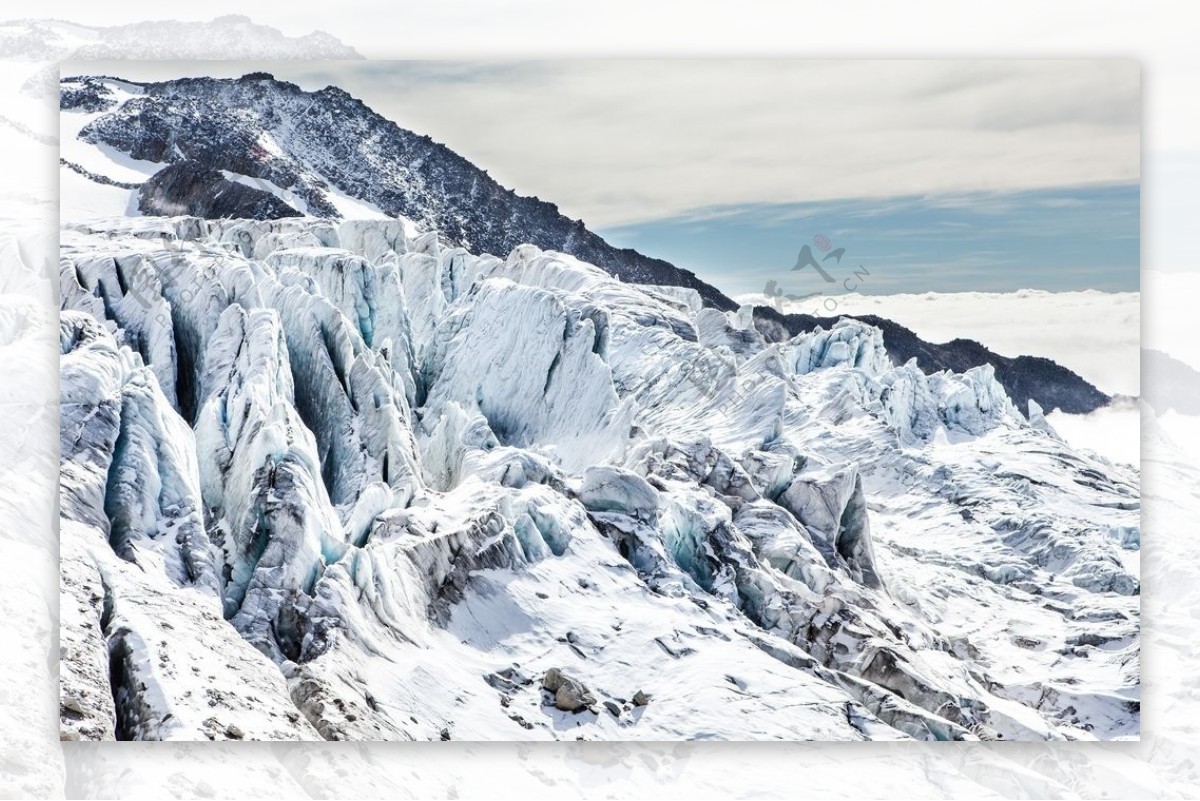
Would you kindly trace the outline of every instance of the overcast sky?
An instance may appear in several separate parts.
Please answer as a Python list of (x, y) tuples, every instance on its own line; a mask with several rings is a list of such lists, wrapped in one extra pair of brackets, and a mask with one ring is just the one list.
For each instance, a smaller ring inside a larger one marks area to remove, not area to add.
[[(656, 61), (600, 60), (521, 62), (372, 62), (113, 64), (111, 69), (133, 80), (203, 74), (234, 76), (261, 68), (311, 89), (337, 84), (399, 124), (443, 142), (519, 193), (538, 195), (622, 245), (656, 248), (651, 254), (685, 265), (733, 292), (757, 290), (758, 274), (789, 266), (801, 244), (819, 232), (802, 223), (853, 199), (860, 217), (875, 201), (883, 211), (902, 201), (918, 222), (939, 226), (948, 203), (956, 207), (954, 225), (969, 225), (983, 239), (1004, 235), (1015, 253), (1053, 250), (1015, 274), (1010, 257), (989, 264), (980, 254), (941, 245), (911, 257), (928, 281), (968, 262), (976, 278), (930, 285), (929, 290), (1009, 285), (1049, 288), (1136, 288), (1140, 144), (1140, 69), (1133, 60), (1078, 61)], [(746, 213), (759, 213), (780, 239), (773, 246), (745, 242), (749, 265), (710, 260), (688, 242), (688, 225), (703, 221), (709, 234), (730, 218), (729, 235), (753, 239), (755, 224)], [(1060, 214), (1084, 251), (1066, 242), (1023, 242), (1001, 206), (1026, 219), (1035, 211), (1042, 233)], [(876, 259), (898, 250), (859, 225), (856, 243)], [(1111, 256), (1090, 275), (1086, 264), (1094, 249)], [(997, 196), (1038, 201), (1033, 205), (996, 204)], [(1106, 212), (1087, 224), (1098, 197)], [(1075, 266), (1071, 273), (1051, 269), (1065, 260)], [(780, 233), (779, 218), (798, 221)], [(900, 281), (900, 288), (918, 290), (923, 284)], [(1130, 223), (1113, 230), (1114, 214)], [(961, 209), (979, 201), (978, 215)], [(1118, 185), (1132, 190), (1106, 195)]]

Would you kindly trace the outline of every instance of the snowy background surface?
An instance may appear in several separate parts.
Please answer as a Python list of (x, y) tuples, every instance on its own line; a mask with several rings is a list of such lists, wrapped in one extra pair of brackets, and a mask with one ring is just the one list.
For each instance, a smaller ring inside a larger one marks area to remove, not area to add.
[[(1200, 445), (1195, 418), (1176, 413), (1144, 417), (1143, 473), (1146, 543), (1143, 563), (1146, 666), (1143, 742), (1067, 747), (974, 744), (938, 749), (876, 744), (845, 747), (813, 745), (463, 745), (178, 745), (139, 750), (120, 745), (59, 747), (56, 738), (57, 547), (54, 541), (56, 450), (55, 291), (56, 205), (54, 61), (109, 36), (130, 56), (154, 57), (207, 47), (210, 56), (267, 56), (280, 49), (278, 32), (258, 30), (232, 37), (226, 31), (181, 25), (122, 35), (62, 25), (64, 44), (48, 48), (21, 25), (21, 37), (2, 40), (4, 117), (0, 126), (0, 150), (8, 179), (1, 194), (0, 359), (4, 372), (2, 532), (7, 561), (22, 568), (6, 574), (0, 629), (7, 643), (2, 660), (11, 680), (3, 689), (3, 793), (18, 796), (130, 797), (142, 796), (367, 797), (504, 794), (516, 797), (580, 796), (612, 790), (614, 781), (631, 793), (687, 798), (698, 793), (781, 794), (793, 789), (798, 770), (813, 795), (855, 797), (884, 795), (1033, 797), (1192, 796), (1200, 779), (1191, 756), (1200, 745), (1193, 726), (1200, 689), (1194, 623), (1199, 604), (1195, 523), (1200, 508), (1193, 454)], [(1032, 39), (1026, 14), (1009, 12), (989, 26), (978, 26), (971, 10), (940, 9), (941, 27), (931, 32), (910, 9), (828, 20), (822, 31), (853, 31), (854, 41), (824, 35), (821, 47), (863, 49), (890, 41), (898, 28), (913, 27), (912, 46), (942, 47), (944, 35), (959, 47), (1006, 48), (1015, 40), (1046, 53), (1124, 46), (1153, 55), (1149, 129), (1156, 131), (1148, 165), (1196, 161), (1200, 155), (1169, 131), (1195, 129), (1197, 99), (1187, 89), (1198, 65), (1184, 28), (1167, 14), (1098, 20), (1066, 4), (1041, 18)], [(1199, 369), (1193, 300), (1199, 279), (1194, 262), (1166, 259), (1164, 243), (1186, 241), (1189, 218), (1180, 211), (1188, 194), (1149, 182), (1154, 214), (1166, 220), (1147, 263), (1159, 270), (1142, 288), (1147, 315), (1144, 344)], [(678, 27), (676, 18), (646, 9), (640, 26), (616, 36), (620, 16), (608, 8), (594, 26), (571, 20), (576, 39), (559, 36), (557, 48), (584, 45), (610, 54), (612, 40), (653, 52), (708, 42), (712, 53), (750, 54), (749, 43), (773, 43), (774, 53), (796, 48), (791, 29), (763, 30), (760, 15), (744, 12), (733, 25), (715, 21), (700, 37)], [(463, 57), (474, 43), (495, 48), (496, 16), (478, 12), (454, 20)], [(371, 57), (398, 57), (392, 37), (366, 26), (352, 32)], [(291, 32), (305, 32), (325, 21), (290, 18)], [(527, 16), (549, 27), (557, 21), (548, 7)], [(446, 55), (438, 44), (412, 42), (420, 53)], [(448, 19), (426, 9), (422, 24), (446, 24)], [(316, 56), (326, 40), (302, 43)], [(76, 8), (59, 13), (114, 13)]]

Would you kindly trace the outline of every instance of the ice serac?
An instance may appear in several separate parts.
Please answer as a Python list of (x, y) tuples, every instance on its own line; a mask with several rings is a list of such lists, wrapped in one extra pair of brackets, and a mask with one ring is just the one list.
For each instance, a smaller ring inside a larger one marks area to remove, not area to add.
[(194, 436), (160, 390), (153, 372), (93, 316), (69, 310), (62, 312), (60, 339), (63, 384), (61, 393), (62, 499), (61, 542), (62, 582), (61, 655), (63, 666), (60, 707), (65, 739), (317, 739), (316, 732), (296, 713), (276, 668), (222, 619), (217, 555), (205, 528)]
[(554, 292), (501, 279), (489, 279), (475, 286), (465, 301), (449, 312), (434, 334), (432, 347), (428, 350), (421, 370), (429, 388), (425, 408), (440, 408), (449, 403), (475, 404), (501, 443), (522, 448), (551, 450), (567, 469), (574, 470), (609, 459), (623, 444), (630, 428), (631, 408), (619, 402), (605, 358), (608, 318), (604, 310), (580, 296)]
[(284, 604), (311, 587), (328, 557), (335, 560), (343, 547), (339, 523), (323, 485), (316, 443), (293, 406), (294, 392), (284, 334), (274, 309), (246, 310), (235, 303), (224, 310), (206, 351), (203, 400), (194, 434), (203, 451), (205, 508), (209, 511), (209, 525), (224, 553), (224, 611), (248, 640), (274, 657), (282, 654), (278, 619)]
[(408, 235), (413, 229), (399, 220), (380, 221), (347, 219), (338, 226), (338, 240), (343, 247), (373, 262), (388, 254), (401, 254), (407, 251)]
[[(400, 220), (205, 220), (186, 217), (121, 219), (74, 226), (63, 232), (62, 358), (63, 736), (73, 738), (210, 739), (1111, 739), (1138, 731), (1138, 472), (1070, 448), (1036, 413), (1021, 415), (989, 366), (927, 374), (914, 362), (893, 362), (885, 328), (849, 319), (784, 337), (767, 336), (753, 314), (708, 308), (689, 290), (629, 285), (572, 256), (523, 244), (502, 255), (480, 254)], [(546, 689), (546, 676), (570, 678), (570, 699)]]
[(794, 373), (803, 374), (816, 370), (842, 366), (861, 369), (869, 373), (876, 374), (886, 371), (892, 364), (884, 346), (882, 332), (878, 329), (846, 319), (838, 320), (828, 331), (819, 327), (813, 332), (799, 335), (788, 342), (786, 347), (792, 361)]
[(346, 250), (323, 247), (277, 249), (266, 258), (284, 283), (295, 282), (309, 286), (311, 292), (327, 299), (353, 327), (365, 345), (390, 361), (390, 373), (403, 389), (405, 405), (410, 406), (415, 402), (414, 360), (406, 300), (398, 269), (389, 261), (376, 265)]
[(316, 440), (322, 476), (334, 505), (350, 504), (370, 484), (379, 480), (409, 495), (420, 485), (407, 401), (408, 383), (391, 368), (390, 353), (375, 352), (367, 345), (359, 331), (320, 290), (309, 274), (282, 272), (277, 280), (271, 282), (264, 302), (277, 311), (286, 336), (291, 371), (296, 385), (297, 408)]
[(808, 531), (818, 549), (831, 566), (845, 566), (860, 583), (879, 589), (882, 585), (876, 566), (870, 534), (868, 517), (861, 479), (856, 470), (851, 468), (799, 474), (780, 497), (779, 501)]
[(105, 257), (83, 257), (77, 260), (63, 259), (60, 272), (60, 294), (64, 307), (82, 310), (101, 320), (111, 317), (118, 327), (117, 334), (154, 372), (159, 388), (172, 404), (176, 404), (175, 390), (177, 365), (174, 337), (169, 307), (162, 295), (157, 272), (140, 253), (129, 252)]
[(63, 422), (61, 446), (66, 457), (80, 472), (74, 473), (63, 504), (63, 517), (101, 529), (116, 555), (132, 563), (160, 572), (178, 584), (217, 589), (213, 555), (203, 523), (194, 440), (159, 388), (151, 373), (129, 349), (119, 349), (114, 337), (92, 317), (65, 311), (60, 327), (62, 370), (67, 379), (61, 398)]

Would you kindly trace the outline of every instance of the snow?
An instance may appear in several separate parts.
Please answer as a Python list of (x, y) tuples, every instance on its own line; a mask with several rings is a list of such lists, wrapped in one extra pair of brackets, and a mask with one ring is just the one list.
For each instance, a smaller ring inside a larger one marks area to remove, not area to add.
[[(769, 345), (738, 317), (701, 309), (684, 294), (631, 287), (574, 258), (521, 245), (505, 258), (474, 255), (393, 221), (215, 221), (139, 218), (75, 224), (63, 232), (63, 573), (79, 611), (63, 623), (74, 712), (63, 731), (78, 738), (415, 739), (1102, 739), (1137, 736), (1139, 473), (1074, 447), (1012, 406), (989, 367), (932, 375), (887, 361), (879, 330), (852, 320)], [(555, 668), (595, 699), (584, 711), (559, 710), (541, 682)], [(217, 666), (199, 652), (228, 654)]]
[[(331, 201), (339, 214), (346, 220), (383, 220), (396, 219), (387, 214), (371, 203), (357, 199), (336, 188), (331, 186), (325, 192), (326, 197)], [(406, 234), (411, 237), (416, 235), (417, 229), (415, 224), (406, 220)]]
[[(325, 189), (323, 193), (331, 202), (339, 215), (346, 220), (396, 220), (373, 204), (350, 196), (333, 186)], [(310, 214), (307, 201), (293, 191), (283, 188), (264, 178), (248, 176), (227, 170), (221, 170), (223, 176), (229, 180), (270, 193), (304, 215)], [(417, 234), (417, 226), (409, 220), (403, 220), (406, 235), (413, 237)], [(85, 215), (80, 217), (72, 216), (63, 219), (91, 219)], [(155, 171), (165, 165), (154, 165)], [(273, 150), (278, 150), (278, 145), (273, 145)], [(136, 180), (144, 180), (148, 175)]]
[(59, 189), (63, 204), (63, 213), (74, 219), (89, 219), (120, 216), (137, 216), (137, 205), (135, 191), (115, 186), (98, 183), (72, 170), (62, 169), (59, 176)]
[(221, 170), (222, 175), (228, 180), (253, 188), (269, 192), (302, 214), (307, 214), (307, 202), (293, 192), (284, 189), (266, 179), (247, 176), (227, 170)]
[[(90, 143), (80, 138), (80, 134), (86, 126), (104, 115), (104, 111), (89, 112), (78, 109), (64, 109), (59, 116), (60, 157), (95, 174), (118, 182), (129, 183), (140, 183), (162, 168), (164, 164), (136, 159), (104, 143)], [(116, 103), (122, 103), (140, 95), (140, 87), (119, 80), (105, 79), (101, 82), (108, 90)], [(87, 219), (83, 217), (68, 216), (63, 219)], [(63, 198), (70, 198), (64, 192)]]

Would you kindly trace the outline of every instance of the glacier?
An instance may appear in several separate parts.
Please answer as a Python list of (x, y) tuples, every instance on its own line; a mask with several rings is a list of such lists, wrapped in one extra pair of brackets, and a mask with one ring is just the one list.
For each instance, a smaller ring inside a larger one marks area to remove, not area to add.
[(1139, 722), (1139, 471), (1064, 443), (1036, 408), (1017, 409), (987, 364), (958, 374), (892, 363), (880, 328), (848, 318), (777, 341), (762, 336), (749, 309), (718, 311), (691, 289), (625, 283), (576, 257), (523, 244), (500, 256), (473, 253), (403, 220), (135, 218), (69, 223), (61, 237), (62, 736), (66, 739), (554, 739), (1087, 740), (1137, 737)]

